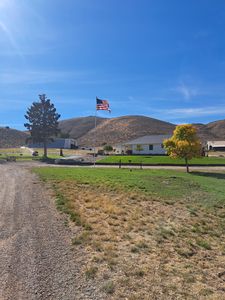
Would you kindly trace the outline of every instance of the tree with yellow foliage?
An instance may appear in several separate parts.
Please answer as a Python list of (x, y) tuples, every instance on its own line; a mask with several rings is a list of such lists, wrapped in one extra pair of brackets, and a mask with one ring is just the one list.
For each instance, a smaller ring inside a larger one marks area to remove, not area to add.
[(180, 125), (176, 126), (176, 127), (171, 138), (164, 141), (163, 143), (168, 155), (171, 157), (176, 158), (182, 158), (185, 160), (186, 168), (187, 172), (189, 172), (189, 168), (188, 161), (195, 157), (200, 157), (201, 155), (201, 144), (197, 136), (197, 131), (195, 127), (193, 125), (189, 124), (183, 124), (185, 125)]

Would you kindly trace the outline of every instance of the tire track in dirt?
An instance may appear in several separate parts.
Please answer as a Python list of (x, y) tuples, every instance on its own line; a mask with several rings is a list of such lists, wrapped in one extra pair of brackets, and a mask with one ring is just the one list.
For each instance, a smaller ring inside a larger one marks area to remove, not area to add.
[(85, 264), (85, 253), (77, 253), (70, 244), (70, 232), (64, 225), (61, 217), (56, 210), (47, 192), (37, 178), (22, 166), (11, 164), (0, 165), (0, 236), (0, 300), (23, 300), (50, 299), (54, 300), (105, 299), (104, 295), (102, 295), (99, 288), (86, 281), (81, 273), (81, 269)]

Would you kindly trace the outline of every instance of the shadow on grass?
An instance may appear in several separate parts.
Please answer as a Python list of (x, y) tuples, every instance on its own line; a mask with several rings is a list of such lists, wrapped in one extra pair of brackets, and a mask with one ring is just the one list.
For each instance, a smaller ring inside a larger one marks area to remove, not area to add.
[(190, 173), (197, 176), (210, 177), (218, 179), (225, 179), (225, 173), (219, 173), (205, 172), (193, 171)]

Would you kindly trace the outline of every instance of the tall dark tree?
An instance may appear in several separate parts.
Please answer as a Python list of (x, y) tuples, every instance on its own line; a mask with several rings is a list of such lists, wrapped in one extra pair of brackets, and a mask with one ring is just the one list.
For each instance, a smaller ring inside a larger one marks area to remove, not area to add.
[(44, 157), (47, 157), (47, 143), (55, 136), (59, 133), (58, 124), (58, 120), (60, 117), (50, 99), (47, 99), (46, 94), (41, 94), (43, 95), (39, 95), (39, 102), (34, 102), (28, 109), (26, 113), (25, 118), (30, 122), (23, 125), (29, 130), (33, 142), (43, 143), (44, 153)]

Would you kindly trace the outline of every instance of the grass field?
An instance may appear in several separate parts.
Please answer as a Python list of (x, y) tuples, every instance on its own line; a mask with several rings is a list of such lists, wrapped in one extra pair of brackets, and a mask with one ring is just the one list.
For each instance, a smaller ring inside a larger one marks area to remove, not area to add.
[[(121, 163), (132, 163), (130, 164), (136, 163), (141, 164), (139, 163), (148, 164), (179, 164), (183, 165), (184, 164), (184, 160), (180, 159), (174, 159), (167, 156), (148, 156), (132, 155), (130, 156), (107, 156), (107, 157), (103, 159), (98, 161), (97, 163), (119, 163), (121, 160)], [(195, 158), (189, 161), (190, 165), (193, 164), (201, 164), (203, 165), (208, 164), (224, 164), (225, 166), (225, 158), (223, 157), (205, 157), (201, 158)]]
[[(40, 159), (43, 155), (44, 153), (42, 148), (37, 148), (33, 150), (38, 151), (39, 156), (35, 157), (32, 156), (32, 149), (24, 148), (0, 148), (0, 159), (5, 159), (10, 156), (12, 156), (16, 157), (17, 160), (23, 160)], [(60, 158), (60, 149), (54, 149), (50, 148), (49, 150), (48, 148), (48, 157), (53, 159), (56, 158)], [(63, 152), (64, 156), (69, 156), (74, 155), (81, 154), (81, 152), (76, 151), (78, 150), (67, 149), (63, 149)], [(82, 151), (82, 155), (83, 154), (84, 154), (88, 151)]]
[(224, 295), (225, 267), (225, 173), (208, 173), (194, 172), (187, 174), (181, 171), (161, 170), (135, 170), (131, 171), (123, 169), (53, 168), (37, 168), (33, 170), (55, 191), (57, 207), (68, 215), (80, 228), (79, 233), (71, 240), (74, 247), (86, 248), (87, 262), (83, 269), (83, 276), (100, 284), (107, 295), (108, 299), (200, 299), (223, 299)]

